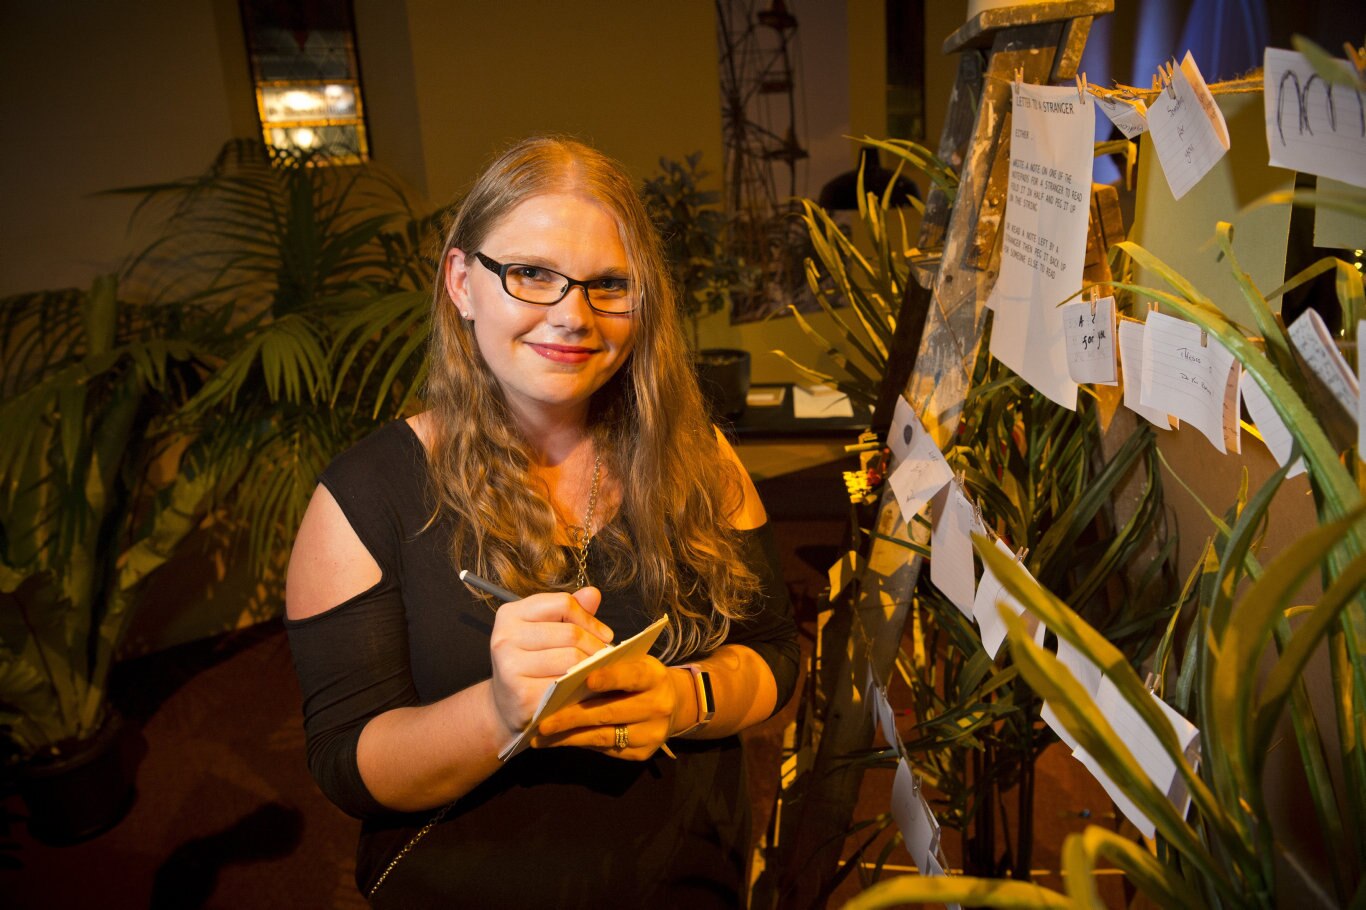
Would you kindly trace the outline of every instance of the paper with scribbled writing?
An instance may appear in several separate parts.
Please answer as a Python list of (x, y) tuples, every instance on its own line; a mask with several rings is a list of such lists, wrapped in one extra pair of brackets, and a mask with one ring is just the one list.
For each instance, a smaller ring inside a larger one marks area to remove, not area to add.
[[(1102, 677), (1095, 698), (1097, 708), (1132, 754), (1149, 779), (1161, 791), (1170, 797), (1175, 793), (1181, 797), (1175, 808), (1184, 816), (1190, 797), (1179, 784), (1177, 766), (1164, 749), (1154, 732), (1107, 677)], [(1084, 750), (1079, 749), (1073, 754), (1096, 777), (1126, 817), (1149, 839), (1155, 836), (1155, 825), (1119, 788), (1104, 772), (1095, 758)], [(1183, 754), (1191, 749), (1199, 734), (1198, 729), (1181, 715), (1152, 693), (1147, 693), (1157, 704), (1176, 735)]]
[(1147, 107), (1141, 99), (1125, 99), (1107, 96), (1096, 98), (1102, 111), (1126, 139), (1132, 139), (1148, 130), (1148, 118)]
[(1116, 315), (1114, 298), (1107, 296), (1093, 301), (1079, 301), (1063, 305), (1062, 311), (1065, 334), (1068, 369), (1072, 379), (1078, 383), (1117, 385), (1116, 338)]
[[(1257, 431), (1279, 465), (1284, 466), (1290, 457), (1294, 439), (1271, 401), (1251, 373), (1244, 372), (1241, 379), (1241, 394)], [(1291, 477), (1305, 472), (1303, 457), (1297, 457), (1294, 464), (1285, 476)]]
[(900, 438), (904, 445), (904, 455), (888, 479), (905, 522), (909, 525), (915, 516), (953, 477), (952, 472), (934, 440), (913, 412), (900, 431)]
[(1008, 196), (1002, 228), (1001, 270), (987, 302), (994, 312), (989, 351), (1047, 397), (1065, 407), (1075, 409), (1077, 386), (1068, 373), (1062, 316), (1057, 304), (1081, 289), (1089, 214), (1095, 120), (1091, 103), (1070, 87), (1041, 86), (1015, 83), (1013, 89)]
[[(1264, 54), (1264, 99), (1267, 142), (1271, 165), (1331, 178), (1366, 188), (1366, 97), (1349, 86), (1325, 82), (1304, 56), (1295, 51), (1267, 48)], [(1336, 63), (1346, 72), (1352, 72), (1348, 61), (1339, 59)]]
[(1220, 452), (1240, 452), (1239, 385), (1241, 369), (1230, 352), (1212, 335), (1207, 336), (1193, 323), (1157, 312), (1148, 314), (1143, 339), (1140, 393), (1143, 405), (1174, 415), (1199, 429)]
[[(973, 614), (978, 623), (980, 636), (986, 653), (994, 659), (1006, 637), (1006, 626), (997, 605), (1001, 604), (1018, 616), (1023, 616), (1037, 644), (1042, 644), (1046, 628), (1028, 609), (1009, 593), (984, 563), (982, 577), (978, 585), (974, 601)], [(992, 541), (997, 550), (1013, 560), (1018, 561), (1008, 546), (998, 538)]]
[(968, 618), (972, 619), (976, 588), (971, 535), (984, 532), (973, 504), (964, 493), (957, 482), (951, 482), (935, 503), (943, 503), (936, 511), (932, 525), (930, 566), (932, 583)]
[(1118, 331), (1124, 400), (1125, 406), (1142, 416), (1152, 424), (1164, 430), (1179, 427), (1179, 421), (1175, 421), (1165, 412), (1143, 405), (1141, 399), (1142, 360), (1144, 323), (1128, 318), (1119, 320)]
[(1153, 101), (1148, 114), (1149, 129), (1161, 166), (1174, 198), (1180, 199), (1215, 166), (1231, 146), (1224, 116), (1215, 103), (1189, 50), (1180, 65), (1172, 69), (1172, 79)]
[(1316, 310), (1308, 309), (1290, 325), (1288, 333), (1295, 350), (1312, 372), (1328, 389), (1348, 415), (1356, 414), (1360, 392), (1358, 380), (1340, 351), (1324, 321)]

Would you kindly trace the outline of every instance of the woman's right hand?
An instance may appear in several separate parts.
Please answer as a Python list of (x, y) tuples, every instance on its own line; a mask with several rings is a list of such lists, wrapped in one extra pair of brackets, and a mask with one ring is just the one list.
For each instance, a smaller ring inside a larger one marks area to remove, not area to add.
[(541, 593), (498, 607), (490, 641), (490, 650), (493, 670), (492, 690), (496, 711), (511, 737), (520, 733), (532, 717), (546, 689), (568, 669), (613, 641), (613, 631), (594, 617), (601, 601), (601, 592), (590, 585), (571, 594), (556, 592)]

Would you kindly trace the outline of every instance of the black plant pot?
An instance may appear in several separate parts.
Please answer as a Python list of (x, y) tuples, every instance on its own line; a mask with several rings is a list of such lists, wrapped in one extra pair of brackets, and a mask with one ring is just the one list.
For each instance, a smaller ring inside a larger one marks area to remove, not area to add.
[(32, 761), (20, 774), (18, 792), (29, 810), (28, 831), (34, 839), (47, 845), (64, 846), (85, 841), (113, 827), (126, 815), (134, 799), (135, 759), (132, 746), (135, 732), (117, 711), (111, 711), (94, 737), (69, 743), (54, 756)]
[(713, 419), (734, 419), (743, 415), (750, 385), (751, 369), (750, 352), (740, 349), (715, 348), (700, 350), (695, 361), (700, 388)]

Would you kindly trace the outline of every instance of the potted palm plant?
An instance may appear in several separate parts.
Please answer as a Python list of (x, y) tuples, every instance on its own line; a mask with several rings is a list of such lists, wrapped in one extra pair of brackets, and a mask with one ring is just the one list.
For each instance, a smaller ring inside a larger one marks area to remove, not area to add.
[[(34, 834), (58, 842), (81, 839), (116, 821), (130, 800), (128, 782), (73, 800), (71, 784), (43, 785), (73, 768), (127, 771), (108, 694), (110, 673), (148, 577), (164, 568), (208, 515), (220, 520), (247, 542), (252, 566), (268, 571), (283, 550), (322, 468), (333, 454), (405, 405), (415, 377), (386, 376), (387, 396), (365, 409), (331, 404), (357, 402), (363, 377), (341, 384), (333, 346), (359, 310), (376, 301), (425, 296), (420, 252), (437, 219), (416, 217), (393, 182), (364, 168), (322, 168), (313, 156), (273, 153), (256, 143), (234, 142), (200, 177), (128, 190), (167, 214), (162, 239), (134, 259), (121, 281), (102, 277), (89, 292), (39, 293), (0, 301), (0, 427), (0, 612), (0, 766), (28, 797)], [(351, 337), (353, 357), (385, 341)], [(91, 817), (68, 817), (68, 808), (102, 808)]]
[(743, 413), (749, 385), (751, 361), (749, 352), (739, 348), (700, 348), (700, 322), (707, 316), (730, 307), (733, 295), (752, 293), (757, 283), (756, 270), (731, 251), (726, 239), (731, 220), (720, 205), (720, 193), (699, 186), (709, 173), (700, 167), (701, 152), (693, 152), (681, 162), (665, 158), (660, 159), (660, 173), (644, 181), (642, 194), (661, 234), (678, 297), (680, 314), (687, 324), (700, 384), (715, 416), (733, 418)]

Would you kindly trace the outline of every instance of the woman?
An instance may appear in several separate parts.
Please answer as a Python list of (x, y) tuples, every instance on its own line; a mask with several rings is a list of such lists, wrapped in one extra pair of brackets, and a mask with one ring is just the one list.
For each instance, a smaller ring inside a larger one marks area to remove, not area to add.
[[(704, 416), (655, 233), (630, 179), (616, 163), (572, 140), (538, 138), (522, 142), (491, 163), (463, 201), (444, 248), (435, 301), (426, 413), (387, 426), (328, 466), (302, 523), (288, 570), (287, 625), (303, 692), (310, 769), (328, 798), (362, 821), (357, 883), (377, 906), (734, 906), (742, 903), (749, 822), (737, 732), (767, 717), (791, 695), (796, 673), (795, 631), (762, 506), (737, 457)], [(584, 657), (634, 634), (663, 614), (670, 622), (651, 656), (598, 670), (588, 678), (594, 697), (544, 718), (526, 750), (503, 764), (496, 756), (526, 726), (548, 684)], [(462, 568), (524, 596), (503, 605), (460, 584)]]

